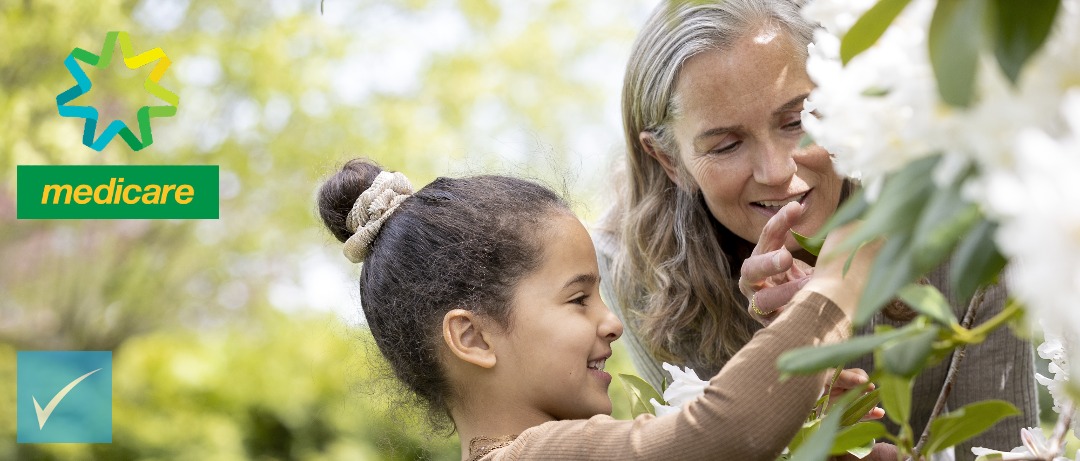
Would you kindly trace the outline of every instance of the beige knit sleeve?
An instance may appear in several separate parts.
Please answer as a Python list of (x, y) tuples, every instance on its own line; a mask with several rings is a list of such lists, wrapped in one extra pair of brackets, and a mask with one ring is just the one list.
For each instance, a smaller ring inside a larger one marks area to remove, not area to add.
[(780, 381), (775, 363), (782, 352), (799, 347), (837, 342), (849, 336), (850, 322), (843, 312), (826, 297), (812, 292), (800, 292), (789, 307), (770, 327), (761, 330), (711, 381), (703, 396), (677, 414), (660, 417), (642, 415), (632, 421), (619, 421), (603, 415), (584, 420), (549, 422), (525, 431), (510, 445), (484, 456), (485, 460), (541, 459), (550, 460), (611, 460), (646, 459), (713, 460), (717, 459), (774, 460), (794, 435), (823, 389), (825, 373)]

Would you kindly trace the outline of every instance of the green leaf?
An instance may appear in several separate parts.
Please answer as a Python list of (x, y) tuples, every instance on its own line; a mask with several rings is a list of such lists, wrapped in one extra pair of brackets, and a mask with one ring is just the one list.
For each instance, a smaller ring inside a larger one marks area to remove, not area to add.
[(940, 160), (940, 154), (915, 161), (886, 178), (879, 198), (867, 212), (864, 221), (838, 247), (838, 252), (852, 251), (860, 245), (879, 236), (887, 235), (888, 239), (872, 265), (867, 285), (862, 294), (852, 322), (857, 326), (865, 324), (885, 303), (893, 298), (897, 290), (915, 280), (919, 274), (913, 260), (912, 248), (910, 244), (915, 225), (934, 189), (932, 171)]
[(829, 398), (829, 393), (823, 393), (821, 397), (817, 400), (812, 408), (812, 415), (816, 415), (823, 406), (827, 405)]
[(883, 436), (887, 431), (885, 427), (882, 423), (875, 421), (866, 421), (841, 429), (834, 440), (829, 454), (834, 455), (841, 455), (853, 450), (864, 448), (868, 446), (872, 447), (877, 438)]
[(905, 424), (910, 417), (911, 405), (912, 380), (913, 379), (884, 373), (876, 379), (877, 388), (880, 392), (881, 402), (887, 417), (895, 423), (901, 425)]
[(840, 53), (843, 64), (847, 64), (850, 60), (872, 46), (881, 36), (889, 26), (911, 0), (881, 0), (860, 17), (852, 26), (842, 39)]
[(1030, 0), (1023, 2), (1012, 0), (994, 0), (989, 3), (995, 24), (990, 30), (994, 30), (994, 51), (999, 65), (1006, 76), (1015, 84), (1025, 63), (1042, 46), (1050, 32), (1061, 0)]
[(959, 182), (946, 189), (936, 189), (921, 213), (913, 235), (913, 260), (916, 271), (920, 273), (928, 272), (946, 259), (960, 241), (980, 219), (981, 213), (976, 205), (966, 201), (960, 196)]
[(1007, 262), (998, 250), (994, 240), (997, 224), (986, 220), (981, 220), (960, 244), (954, 253), (950, 270), (950, 279), (954, 295), (962, 305), (966, 305), (979, 287), (990, 283), (1001, 273)]
[(824, 245), (825, 239), (821, 238), (810, 237), (804, 236), (792, 229), (790, 232), (801, 247), (814, 256), (818, 256), (823, 245)]
[(973, 101), (980, 42), (983, 36), (987, 1), (983, 0), (939, 0), (932, 18), (928, 35), (929, 55), (942, 100), (948, 104), (959, 107), (967, 107)]
[(891, 330), (873, 335), (856, 337), (842, 343), (832, 344), (824, 346), (799, 348), (785, 352), (777, 359), (777, 368), (786, 375), (795, 374), (812, 374), (828, 368), (839, 367), (852, 360), (872, 352), (875, 348), (888, 341), (909, 334), (914, 327), (910, 325), (896, 330)]
[(655, 415), (655, 409), (650, 402), (641, 399), (638, 395), (635, 394), (630, 397), (631, 402), (630, 405), (631, 417), (634, 418), (643, 414), (651, 414)]
[(800, 446), (816, 431), (822, 420), (821, 418), (817, 418), (810, 421), (805, 422), (790, 442), (789, 442), (788, 447), (789, 451), (797, 451)]
[(940, 416), (931, 423), (931, 431), (924, 452), (930, 454), (938, 452), (972, 438), (990, 428), (999, 421), (1006, 417), (1019, 414), (1019, 410), (1010, 403), (999, 400), (988, 400), (969, 404), (955, 411)]
[(852, 264), (854, 259), (858, 252), (865, 244), (865, 243), (859, 245), (856, 249), (851, 252), (846, 260), (842, 270), (842, 276), (846, 276)]
[(880, 402), (879, 390), (875, 389), (862, 395), (845, 410), (840, 423), (842, 427), (846, 427), (856, 424)]
[(876, 440), (870, 443), (865, 446), (851, 449), (847, 450), (847, 453), (859, 459), (863, 459), (867, 457), (873, 450)]
[[(842, 411), (833, 411), (823, 418), (817, 428), (794, 450), (790, 459), (794, 461), (814, 461), (826, 459), (832, 447), (838, 432)], [(843, 408), (850, 404), (856, 398), (857, 394), (849, 392), (841, 396), (835, 404), (838, 408)]]
[(887, 240), (871, 266), (867, 284), (860, 298), (853, 320), (854, 325), (863, 325), (879, 311), (883, 308), (886, 303), (893, 299), (899, 289), (914, 281), (918, 277), (912, 259), (911, 248), (907, 236), (899, 235)]
[(935, 325), (928, 325), (905, 337), (889, 343), (885, 345), (880, 354), (881, 361), (880, 365), (882, 369), (891, 374), (910, 378), (915, 376), (924, 368), (932, 350), (933, 343), (939, 336), (939, 327)]
[(876, 87), (871, 87), (862, 91), (860, 94), (864, 96), (871, 97), (880, 97), (887, 96), (890, 92), (890, 90), (886, 88)]
[(630, 405), (633, 418), (646, 413), (655, 415), (655, 409), (650, 402), (651, 398), (662, 404), (667, 404), (661, 394), (654, 389), (653, 386), (638, 376), (627, 374), (619, 374), (623, 386), (630, 400)]
[(824, 240), (825, 236), (831, 231), (863, 216), (864, 212), (869, 208), (869, 204), (866, 199), (864, 189), (858, 189), (849, 197), (827, 221), (824, 226), (811, 238)]
[(951, 327), (957, 320), (947, 299), (937, 288), (931, 285), (917, 284), (909, 284), (898, 292), (899, 298), (919, 313), (925, 315), (945, 327)]
[(887, 177), (877, 200), (865, 213), (864, 220), (852, 234), (838, 247), (838, 251), (844, 252), (852, 250), (861, 244), (876, 237), (886, 235), (891, 239), (899, 235), (910, 235), (934, 188), (932, 172), (940, 160), (940, 156), (936, 155), (914, 161), (899, 171)]

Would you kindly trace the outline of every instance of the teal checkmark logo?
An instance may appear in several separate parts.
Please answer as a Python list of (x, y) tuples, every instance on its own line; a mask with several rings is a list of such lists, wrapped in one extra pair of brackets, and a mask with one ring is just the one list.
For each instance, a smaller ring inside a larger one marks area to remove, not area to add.
[(110, 443), (112, 439), (112, 354), (108, 351), (22, 351), (17, 353), (17, 442), (22, 443)]
[(94, 373), (102, 369), (98, 368), (77, 378), (66, 386), (58, 393), (54, 396), (43, 410), (35, 397), (32, 397), (36, 412), (37, 418), (39, 425), (39, 429), (43, 429), (49, 417), (59, 403), (73, 388), (83, 380)]

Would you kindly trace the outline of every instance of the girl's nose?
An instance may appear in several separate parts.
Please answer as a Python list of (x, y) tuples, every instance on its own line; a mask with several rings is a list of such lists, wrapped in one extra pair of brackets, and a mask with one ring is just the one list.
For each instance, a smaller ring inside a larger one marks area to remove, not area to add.
[(609, 310), (607, 310), (605, 317), (601, 323), (599, 329), (600, 336), (602, 337), (610, 342), (617, 340), (623, 333), (624, 328), (622, 323), (614, 313)]

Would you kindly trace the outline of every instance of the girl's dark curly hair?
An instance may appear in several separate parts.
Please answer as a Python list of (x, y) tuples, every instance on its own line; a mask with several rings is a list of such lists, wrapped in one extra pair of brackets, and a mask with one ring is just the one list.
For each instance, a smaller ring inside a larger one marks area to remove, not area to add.
[[(360, 298), (366, 321), (378, 347), (398, 379), (425, 403), (434, 423), (449, 415), (449, 404), (455, 396), (440, 361), (442, 317), (451, 309), (464, 308), (484, 315), (509, 329), (512, 292), (518, 281), (540, 265), (542, 250), (536, 237), (554, 212), (570, 212), (567, 203), (548, 187), (526, 180), (502, 176), (484, 175), (457, 179), (440, 177), (404, 201), (383, 224), (362, 267), (360, 279)], [(382, 169), (366, 159), (353, 159), (323, 184), (318, 195), (318, 209), (325, 226), (343, 243), (351, 236), (344, 222), (358, 196), (369, 187)]]

